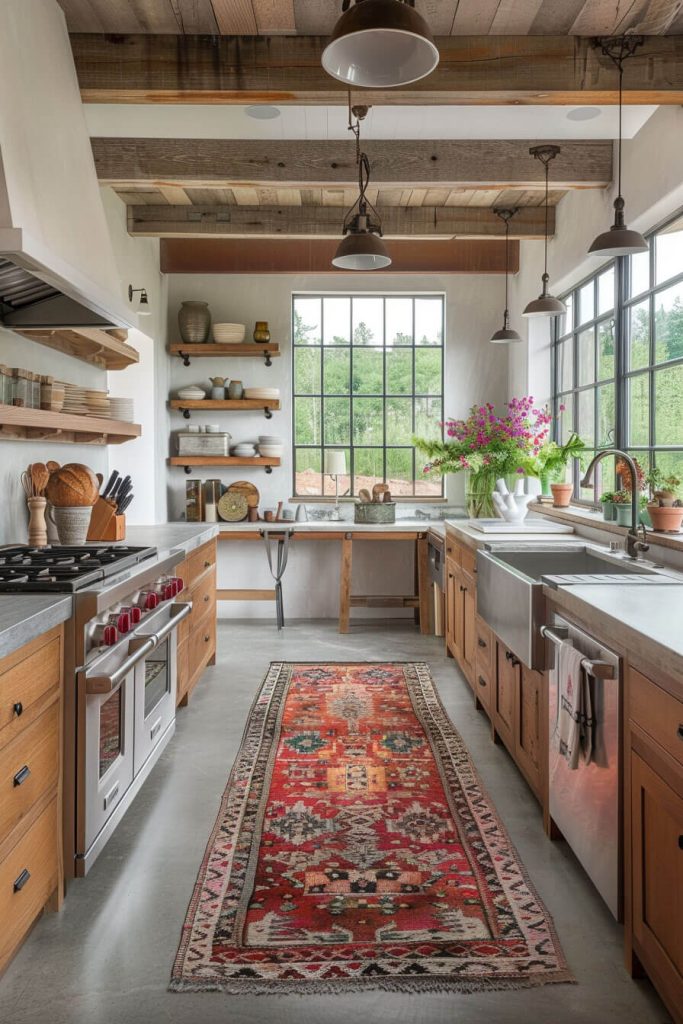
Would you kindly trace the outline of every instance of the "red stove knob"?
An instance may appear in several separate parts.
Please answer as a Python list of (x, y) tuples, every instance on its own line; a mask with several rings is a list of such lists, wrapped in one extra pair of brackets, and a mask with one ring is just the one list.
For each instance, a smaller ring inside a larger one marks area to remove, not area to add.
[(176, 595), (182, 593), (185, 588), (184, 578), (179, 577), (173, 577), (176, 584), (177, 589), (176, 590)]
[(112, 646), (118, 641), (118, 635), (116, 627), (111, 624), (109, 624), (104, 627), (102, 638), (102, 644), (105, 646)]
[(174, 598), (177, 592), (175, 583), (171, 580), (164, 583), (162, 589), (162, 601), (170, 600)]
[(142, 612), (140, 608), (136, 606), (132, 606), (130, 609), (130, 613), (131, 625), (136, 625), (140, 623), (142, 616)]
[(117, 617), (117, 628), (120, 634), (124, 634), (130, 631), (131, 625), (131, 620), (129, 612), (126, 610), (121, 610)]
[(159, 597), (157, 593), (151, 591), (144, 594), (144, 608), (148, 611), (156, 609), (159, 603)]

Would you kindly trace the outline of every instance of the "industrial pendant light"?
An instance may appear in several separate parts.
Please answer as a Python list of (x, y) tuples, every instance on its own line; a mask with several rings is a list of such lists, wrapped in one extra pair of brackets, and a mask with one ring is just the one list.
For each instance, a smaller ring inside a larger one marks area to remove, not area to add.
[[(356, 142), (356, 160), (358, 168), (359, 197), (344, 217), (343, 228), (343, 237), (331, 262), (335, 267), (346, 270), (365, 271), (380, 269), (389, 266), (392, 262), (382, 238), (381, 220), (376, 210), (367, 198), (366, 192), (370, 178), (370, 167), (367, 155), (360, 150), (360, 122), (366, 115), (369, 108), (362, 106), (352, 106), (349, 95), (349, 129), (353, 132)], [(352, 121), (352, 114), (355, 118), (355, 125)]]
[(648, 250), (648, 243), (640, 233), (627, 227), (625, 223), (624, 212), (625, 203), (621, 193), (622, 175), (622, 126), (624, 61), (633, 55), (637, 47), (642, 44), (644, 38), (637, 36), (624, 36), (614, 39), (606, 39), (597, 41), (604, 55), (609, 57), (617, 67), (619, 74), (618, 125), (618, 180), (617, 195), (614, 201), (615, 218), (614, 223), (609, 229), (596, 237), (589, 249), (588, 253), (608, 257), (615, 257), (640, 253)]
[(355, 87), (384, 88), (404, 86), (423, 78), (432, 72), (439, 62), (439, 53), (427, 23), (414, 8), (414, 0), (342, 0), (342, 13), (322, 54), (322, 66), (333, 78)]
[(509, 221), (517, 213), (516, 209), (494, 209), (495, 214), (505, 223), (505, 307), (503, 317), (503, 327), (495, 332), (490, 338), (490, 342), (494, 344), (503, 344), (520, 342), (523, 340), (518, 333), (509, 326), (508, 292), (509, 276)]
[(552, 317), (566, 314), (566, 307), (564, 302), (550, 294), (548, 290), (549, 275), (548, 270), (548, 247), (549, 181), (549, 164), (560, 152), (560, 147), (553, 145), (542, 145), (529, 148), (530, 154), (543, 163), (545, 172), (545, 204), (544, 251), (544, 271), (542, 277), (542, 292), (538, 298), (529, 302), (524, 310), (522, 315), (529, 318)]

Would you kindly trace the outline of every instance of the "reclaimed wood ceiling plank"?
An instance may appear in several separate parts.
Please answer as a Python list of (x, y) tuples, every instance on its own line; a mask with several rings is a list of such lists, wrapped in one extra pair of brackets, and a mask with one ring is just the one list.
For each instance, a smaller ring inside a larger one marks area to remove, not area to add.
[(454, 18), (451, 30), (451, 35), (470, 35), (475, 36), (488, 34), (499, 7), (500, 0), (460, 0)]
[(494, 35), (526, 35), (542, 5), (543, 0), (501, 0), (490, 28), (490, 33)]
[(296, 29), (293, 0), (252, 0), (258, 33), (264, 35), (290, 34), (296, 32)]
[(569, 33), (578, 16), (587, 0), (563, 0), (562, 4), (554, 0), (544, 0), (529, 30), (529, 34), (536, 35), (552, 35)]
[(181, 32), (187, 34), (217, 34), (219, 30), (218, 23), (210, 0), (170, 0), (171, 5)]
[(597, 36), (608, 35), (617, 35), (627, 32), (645, 35), (663, 35), (668, 32), (683, 7), (683, 0), (615, 0), (586, 0), (570, 29), (573, 34)]
[(258, 31), (257, 22), (252, 0), (211, 0), (214, 13), (220, 33), (224, 35), (256, 35)]
[(341, 0), (300, 0), (293, 0), (294, 18), (297, 33), (302, 35), (325, 36), (330, 34), (341, 13)]
[(176, 186), (160, 186), (158, 191), (170, 205), (192, 205), (192, 201), (183, 188)]
[(189, 188), (184, 190), (189, 197), (193, 205), (236, 205), (236, 200), (232, 189), (228, 188), (202, 189)]

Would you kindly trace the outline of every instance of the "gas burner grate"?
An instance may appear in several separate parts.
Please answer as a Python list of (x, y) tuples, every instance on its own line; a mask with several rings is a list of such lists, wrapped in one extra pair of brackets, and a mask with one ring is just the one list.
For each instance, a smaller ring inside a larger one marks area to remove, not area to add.
[(140, 548), (123, 545), (94, 546), (58, 546), (42, 548), (19, 546), (0, 549), (0, 592), (73, 592), (89, 585), (95, 584), (107, 577), (156, 554), (156, 548)]

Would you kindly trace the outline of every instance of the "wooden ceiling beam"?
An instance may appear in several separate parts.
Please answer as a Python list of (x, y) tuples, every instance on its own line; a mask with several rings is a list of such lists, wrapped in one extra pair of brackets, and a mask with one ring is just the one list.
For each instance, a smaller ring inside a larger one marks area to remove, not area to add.
[[(286, 187), (340, 185), (354, 186), (358, 180), (354, 146), (350, 140), (272, 140), (117, 138), (91, 139), (99, 183), (122, 188), (179, 186), (184, 188), (266, 186)], [(544, 167), (529, 155), (529, 148), (538, 143), (528, 140), (368, 140), (363, 143), (372, 167), (372, 186), (377, 187), (408, 184), (412, 187), (534, 188), (543, 182)], [(603, 187), (612, 182), (612, 141), (564, 141), (552, 169), (552, 188)]]
[[(339, 241), (335, 239), (288, 239), (284, 238), (206, 239), (162, 239), (160, 245), (160, 269), (162, 273), (233, 274), (328, 273), (338, 276), (354, 273), (333, 268), (331, 261)], [(393, 240), (390, 249), (392, 264), (385, 270), (374, 270), (372, 275), (412, 273), (434, 274), (443, 273), (488, 273), (501, 274), (505, 272), (505, 243), (501, 240)], [(519, 241), (512, 241), (509, 246), (509, 269), (514, 274), (519, 270)]]
[[(324, 72), (319, 59), (326, 39), (319, 36), (210, 36), (73, 34), (71, 40), (83, 101), (94, 103), (186, 103), (221, 104), (268, 103), (347, 104), (347, 89)], [(587, 38), (566, 36), (490, 36), (439, 36), (440, 64), (432, 75), (404, 89), (357, 91), (368, 104), (608, 104), (617, 102), (617, 78), (613, 64)], [(650, 36), (629, 61), (624, 83), (624, 102), (638, 104), (683, 104), (683, 35), (666, 36)], [(228, 26), (246, 4), (226, 1), (223, 25)], [(277, 24), (289, 24), (289, 4), (284, 4)], [(214, 6), (221, 22), (221, 8)]]
[[(307, 237), (340, 238), (344, 210), (332, 207), (254, 206), (195, 206), (143, 205), (127, 207), (129, 235), (146, 237), (279, 237), (302, 238)], [(384, 234), (387, 238), (418, 238), (429, 239), (465, 237), (482, 239), (504, 237), (504, 224), (492, 209), (477, 207), (406, 207), (388, 206), (379, 208)], [(521, 207), (510, 223), (511, 237), (530, 239), (544, 237), (544, 210), (540, 207)], [(554, 233), (555, 211), (553, 207), (549, 211), (549, 232)]]

